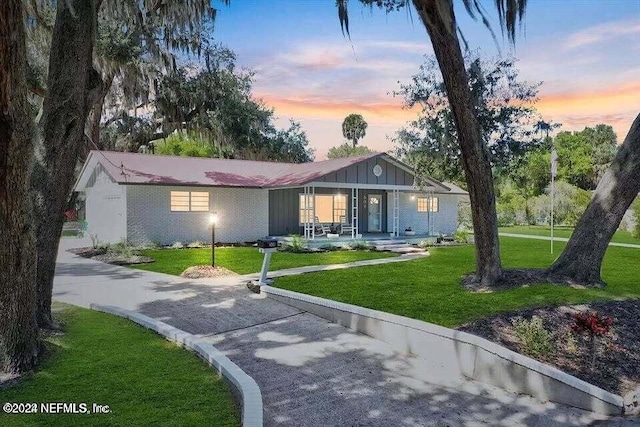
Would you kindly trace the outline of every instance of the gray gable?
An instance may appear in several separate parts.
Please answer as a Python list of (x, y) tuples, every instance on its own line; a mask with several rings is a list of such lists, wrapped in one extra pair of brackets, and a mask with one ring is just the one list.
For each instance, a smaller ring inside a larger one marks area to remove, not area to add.
[[(335, 171), (313, 180), (317, 182), (322, 182), (358, 184), (397, 185), (410, 186), (414, 185), (415, 177), (408, 167), (402, 165), (398, 162), (393, 161), (388, 155), (382, 154), (381, 155), (369, 158), (336, 171)], [(381, 167), (382, 172), (379, 177), (374, 174), (374, 169), (377, 164)]]

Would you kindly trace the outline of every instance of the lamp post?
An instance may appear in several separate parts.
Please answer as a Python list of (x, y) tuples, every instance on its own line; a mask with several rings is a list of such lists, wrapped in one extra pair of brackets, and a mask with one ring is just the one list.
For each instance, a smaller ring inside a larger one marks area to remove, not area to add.
[(215, 227), (218, 220), (218, 218), (217, 213), (213, 212), (215, 213), (211, 213), (209, 217), (209, 221), (211, 225), (211, 252), (212, 256), (211, 265), (213, 267), (215, 267)]

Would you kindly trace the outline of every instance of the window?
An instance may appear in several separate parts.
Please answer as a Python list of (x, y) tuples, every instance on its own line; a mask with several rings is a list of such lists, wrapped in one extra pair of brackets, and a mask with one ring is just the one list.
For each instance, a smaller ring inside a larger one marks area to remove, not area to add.
[(190, 211), (205, 212), (209, 212), (209, 193), (207, 192), (170, 191), (170, 207), (172, 212), (186, 212)]
[(418, 212), (439, 212), (439, 197), (417, 197), (417, 208)]
[[(346, 195), (340, 194), (331, 195), (329, 194), (315, 194), (315, 216), (318, 218), (316, 222), (325, 223), (340, 223), (343, 216), (348, 223), (346, 215), (346, 209), (347, 200)], [(307, 204), (305, 207), (305, 194), (299, 194), (299, 221), (301, 224), (307, 221), (313, 222), (314, 202), (314, 197), (309, 194)], [(309, 212), (304, 212), (306, 208)]]

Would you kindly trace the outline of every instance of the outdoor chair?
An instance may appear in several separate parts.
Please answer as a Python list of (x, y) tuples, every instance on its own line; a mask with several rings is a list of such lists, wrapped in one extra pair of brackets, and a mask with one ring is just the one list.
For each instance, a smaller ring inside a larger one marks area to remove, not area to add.
[(347, 220), (345, 216), (341, 215), (340, 218), (340, 233), (343, 234), (347, 233), (351, 233), (354, 229), (353, 225), (347, 222)]
[(331, 230), (329, 224), (323, 223), (320, 222), (318, 217), (316, 215), (315, 220), (315, 234), (316, 236), (320, 236), (325, 235), (331, 232)]

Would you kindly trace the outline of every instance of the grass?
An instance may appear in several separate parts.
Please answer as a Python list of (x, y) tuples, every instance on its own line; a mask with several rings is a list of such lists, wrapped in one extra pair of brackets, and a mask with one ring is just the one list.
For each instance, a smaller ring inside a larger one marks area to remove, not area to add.
[(239, 411), (226, 384), (213, 370), (195, 355), (184, 350), (153, 333), (124, 319), (84, 309), (60, 304), (55, 306), (59, 310), (56, 317), (64, 326), (66, 334), (46, 339), (50, 354), (37, 370), (15, 386), (0, 391), (0, 404), (6, 402), (70, 402), (109, 405), (110, 414), (21, 414), (7, 415), (0, 413), (0, 426), (123, 426), (144, 425), (165, 426), (188, 425), (240, 426)]
[[(385, 252), (363, 251), (336, 251), (332, 252), (310, 253), (299, 253), (277, 252), (272, 255), (270, 267), (270, 271), (306, 266), (313, 265), (325, 265), (389, 257), (394, 255)], [(211, 248), (202, 248), (200, 249), (170, 249), (142, 250), (139, 254), (153, 258), (155, 262), (148, 264), (140, 264), (131, 267), (139, 269), (175, 275), (180, 275), (186, 268), (196, 265), (209, 265), (211, 261)], [(245, 274), (259, 272), (261, 268), (264, 255), (259, 252), (256, 247), (223, 247), (215, 249), (216, 265), (226, 268), (240, 274)]]
[[(550, 236), (550, 226), (511, 226), (509, 227), (500, 227), (500, 232), (531, 235), (542, 236)], [(613, 235), (612, 242), (621, 243), (640, 244), (640, 239), (633, 236), (631, 232), (620, 230)], [(573, 227), (560, 226), (558, 227), (554, 227), (554, 236), (556, 237), (569, 238), (573, 231)]]
[[(431, 257), (401, 263), (313, 273), (276, 279), (275, 286), (286, 289), (409, 317), (450, 327), (502, 312), (537, 306), (588, 302), (598, 300), (640, 298), (640, 249), (613, 247), (608, 249), (603, 268), (603, 278), (609, 285), (604, 289), (575, 289), (563, 286), (541, 285), (490, 293), (470, 293), (460, 286), (460, 276), (474, 270), (474, 248), (470, 246), (445, 248), (431, 248)], [(506, 267), (547, 267), (555, 257), (549, 254), (549, 242), (514, 238), (501, 238), (502, 261)], [(557, 243), (556, 256), (560, 253), (565, 243)]]

